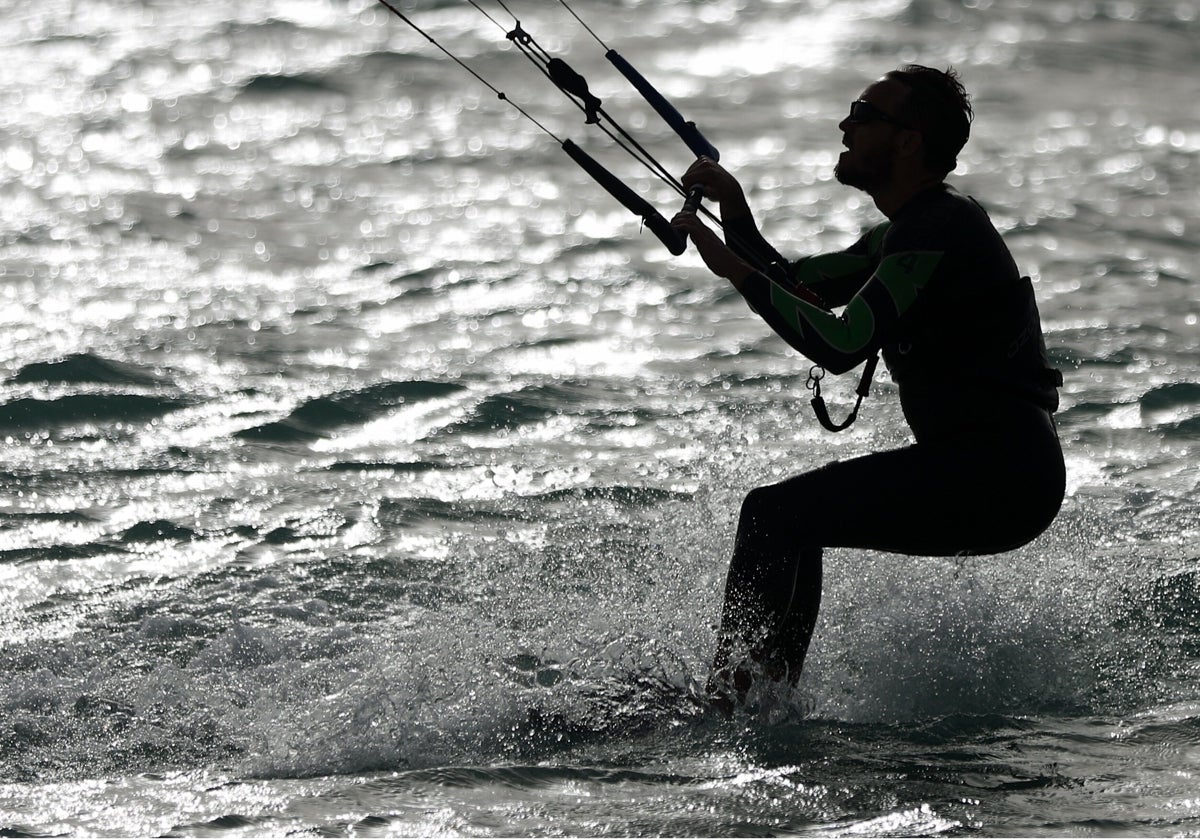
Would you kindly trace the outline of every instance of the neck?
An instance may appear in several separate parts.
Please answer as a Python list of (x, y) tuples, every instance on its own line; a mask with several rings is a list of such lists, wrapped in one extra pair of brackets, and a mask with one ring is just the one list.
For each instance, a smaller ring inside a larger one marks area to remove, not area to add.
[(916, 195), (942, 183), (944, 179), (942, 176), (924, 174), (920, 176), (908, 179), (895, 179), (885, 187), (873, 193), (872, 198), (877, 208), (890, 220), (894, 219), (901, 209)]

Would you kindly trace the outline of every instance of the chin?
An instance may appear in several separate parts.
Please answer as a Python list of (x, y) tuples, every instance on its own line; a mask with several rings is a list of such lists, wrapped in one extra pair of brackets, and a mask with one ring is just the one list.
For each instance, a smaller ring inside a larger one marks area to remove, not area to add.
[(835, 165), (833, 173), (834, 177), (838, 182), (848, 186), (854, 187), (858, 185), (852, 167), (845, 165), (844, 161), (840, 161)]
[(844, 152), (834, 169), (834, 177), (839, 183), (872, 194), (887, 182), (890, 172), (869, 171), (855, 165), (845, 158)]

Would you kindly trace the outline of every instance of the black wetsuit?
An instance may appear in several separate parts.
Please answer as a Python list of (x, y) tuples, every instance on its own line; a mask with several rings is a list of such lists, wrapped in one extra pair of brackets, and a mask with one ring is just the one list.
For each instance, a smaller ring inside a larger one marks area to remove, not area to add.
[(945, 184), (916, 195), (891, 221), (875, 227), (847, 250), (787, 263), (760, 235), (750, 219), (724, 223), (729, 244), (751, 263), (771, 266), (747, 278), (742, 291), (750, 304), (786, 341), (814, 362), (834, 372), (846, 371), (881, 350), (915, 439), (911, 446), (839, 462), (749, 493), (743, 505), (727, 583), (721, 638), (714, 664), (715, 674), (736, 670), (745, 689), (745, 669), (729, 669), (745, 651), (776, 677), (798, 678), (820, 605), (822, 548), (851, 547), (917, 555), (989, 554), (1010, 550), (1031, 541), (1053, 521), (1064, 497), (1065, 469), (1053, 419), (1061, 377), (1049, 368), (1033, 291), (980, 205)]

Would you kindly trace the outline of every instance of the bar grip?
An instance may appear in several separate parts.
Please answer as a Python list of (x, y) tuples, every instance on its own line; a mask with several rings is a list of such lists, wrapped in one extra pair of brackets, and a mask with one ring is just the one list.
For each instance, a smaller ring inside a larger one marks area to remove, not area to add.
[(694, 122), (686, 121), (676, 108), (643, 76), (616, 51), (609, 48), (605, 56), (613, 65), (642, 95), (693, 152), (698, 157), (708, 157), (715, 161), (719, 161), (720, 155), (718, 151), (701, 133)]
[(672, 226), (666, 218), (656, 212), (653, 217), (647, 217), (643, 219), (646, 225), (659, 239), (667, 248), (672, 255), (679, 256), (686, 250), (687, 244), (686, 236)]
[(562, 148), (574, 160), (618, 201), (629, 210), (640, 217), (645, 225), (659, 238), (672, 254), (677, 256), (683, 253), (686, 248), (686, 238), (677, 230), (649, 203), (572, 141), (568, 139), (562, 143)]

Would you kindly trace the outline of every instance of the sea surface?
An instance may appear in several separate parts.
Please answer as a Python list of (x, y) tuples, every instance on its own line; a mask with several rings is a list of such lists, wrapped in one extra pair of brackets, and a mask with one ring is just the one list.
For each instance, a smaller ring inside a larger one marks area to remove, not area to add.
[[(309, 836), (1200, 835), (1200, 2), (1183, 0), (574, 0), (577, 13), (697, 122), (747, 188), (766, 233), (788, 255), (842, 248), (881, 216), (864, 196), (832, 181), (846, 105), (873, 79), (904, 61), (956, 66), (974, 95), (978, 118), (953, 183), (982, 200), (1037, 290), (1053, 359), (1066, 375), (1060, 419), (1069, 491), (1058, 521), (1031, 545), (998, 557), (925, 559), (838, 549), (827, 554), (825, 603), (804, 681), (794, 692), (766, 692), (728, 719), (702, 701), (737, 508), (747, 489), (837, 459), (908, 442), (894, 388), (883, 373), (853, 430), (832, 436), (813, 422), (804, 385), (809, 368), (690, 252), (676, 259), (526, 118), (382, 7), (366, 0), (6, 0), (0, 19), (0, 826), (5, 836)], [(586, 148), (670, 217), (680, 199), (591, 125), (504, 37), (513, 17), (491, 0), (405, 0), (405, 13), (553, 132)], [(556, 1), (510, 0), (525, 30), (584, 74), (608, 111), (676, 174), (692, 156), (604, 58), (604, 49)], [(835, 415), (850, 408), (855, 375), (825, 380)]]

